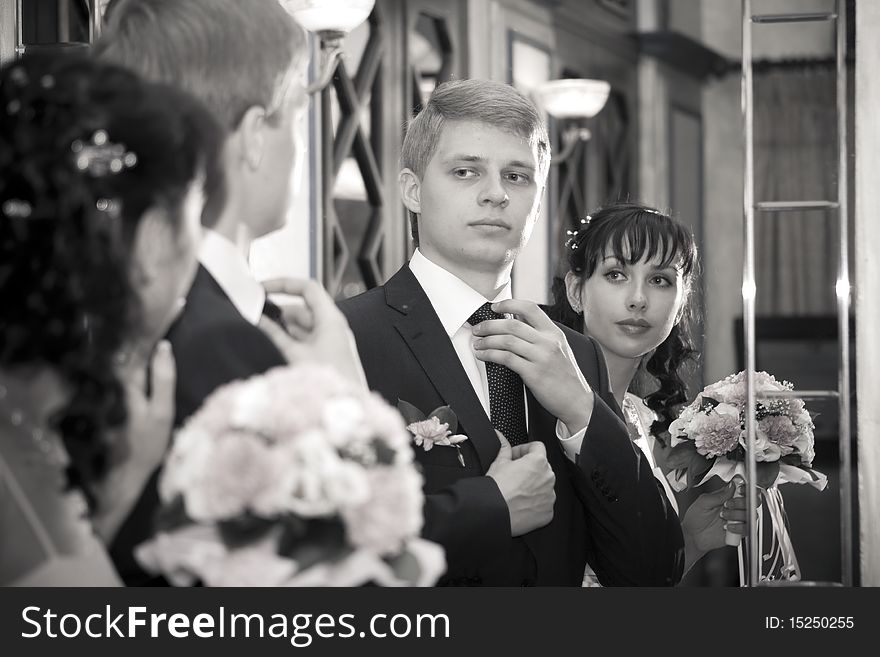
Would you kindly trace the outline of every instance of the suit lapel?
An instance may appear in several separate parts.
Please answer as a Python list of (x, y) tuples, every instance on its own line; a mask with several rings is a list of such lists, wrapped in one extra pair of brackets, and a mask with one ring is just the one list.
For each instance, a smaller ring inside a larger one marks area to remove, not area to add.
[(193, 287), (197, 285), (202, 286), (205, 290), (210, 290), (214, 293), (219, 294), (228, 299), (228, 297), (219, 284), (203, 265), (199, 263), (197, 270), (196, 276), (194, 280)]
[[(461, 431), (466, 434), (477, 453), (484, 472), (494, 460), (499, 450), (499, 442), (489, 419), (461, 365), (453, 346), (430, 302), (407, 265), (385, 284), (386, 303), (399, 313), (394, 319), (393, 323), (445, 404), (449, 405), (458, 418)], [(419, 409), (426, 413), (434, 409)]]

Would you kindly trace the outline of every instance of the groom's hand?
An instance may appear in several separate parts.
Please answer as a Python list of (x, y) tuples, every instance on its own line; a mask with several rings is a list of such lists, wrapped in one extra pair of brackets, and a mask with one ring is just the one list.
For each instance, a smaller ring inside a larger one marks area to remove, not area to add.
[(508, 506), (510, 516), (512, 536), (519, 536), (546, 525), (552, 520), (555, 500), (555, 475), (547, 460), (544, 444), (540, 442), (531, 442), (511, 448), (509, 443), (500, 432), (496, 432), (502, 444), (498, 454), (487, 472), (487, 476), (492, 477), (495, 481)]
[(588, 426), (593, 407), (593, 393), (577, 365), (565, 335), (547, 315), (533, 302), (512, 299), (492, 304), (494, 312), (515, 315), (516, 319), (487, 320), (473, 327), (475, 356), (479, 359), (503, 365), (516, 372), (542, 406), (565, 424), (572, 435)]
[(313, 280), (286, 278), (263, 282), (267, 294), (278, 293), (300, 297), (301, 303), (283, 306), (282, 311), (287, 333), (266, 317), (261, 318), (259, 325), (290, 363), (312, 361), (329, 365), (360, 386), (367, 387), (366, 378), (359, 357), (353, 334), (345, 317), (322, 286)]

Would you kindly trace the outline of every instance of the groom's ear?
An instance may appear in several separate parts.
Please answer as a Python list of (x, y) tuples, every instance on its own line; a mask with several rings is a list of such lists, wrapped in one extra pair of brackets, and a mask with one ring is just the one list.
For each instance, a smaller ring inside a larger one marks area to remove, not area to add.
[(258, 105), (248, 108), (235, 132), (237, 134), (242, 159), (248, 170), (255, 171), (259, 168), (262, 162), (267, 144), (268, 135), (266, 133), (266, 110)]
[(400, 171), (398, 179), (401, 199), (408, 210), (416, 214), (421, 214), (420, 199), (420, 187), (421, 183), (419, 178), (415, 172), (408, 168), (405, 168)]

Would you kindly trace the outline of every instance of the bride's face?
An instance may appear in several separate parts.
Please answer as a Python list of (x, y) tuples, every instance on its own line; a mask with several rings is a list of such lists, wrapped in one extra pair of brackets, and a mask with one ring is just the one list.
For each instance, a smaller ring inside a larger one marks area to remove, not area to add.
[(598, 341), (606, 352), (625, 359), (639, 359), (658, 347), (668, 336), (679, 320), (686, 298), (686, 288), (680, 269), (673, 263), (664, 267), (659, 256), (649, 260), (645, 258), (632, 265), (607, 252), (591, 276), (582, 282), (576, 279), (569, 281), (569, 298), (584, 311), (584, 332)]

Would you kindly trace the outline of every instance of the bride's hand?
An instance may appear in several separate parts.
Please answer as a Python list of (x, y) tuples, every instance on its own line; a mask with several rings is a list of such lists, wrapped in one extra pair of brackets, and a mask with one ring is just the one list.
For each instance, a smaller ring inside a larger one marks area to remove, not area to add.
[(98, 502), (92, 522), (98, 534), (108, 543), (112, 539), (140, 496), (142, 490), (165, 457), (173, 429), (176, 370), (170, 343), (161, 341), (150, 359), (150, 395), (147, 396), (145, 364), (124, 363), (117, 372), (125, 392), (128, 416), (127, 423), (119, 433), (119, 440), (125, 444), (125, 457), (111, 468), (96, 490)]
[(167, 340), (163, 340), (156, 347), (150, 361), (149, 371), (150, 375), (149, 397), (144, 385), (146, 379), (145, 372), (139, 368), (124, 369), (120, 374), (125, 389), (128, 412), (126, 439), (128, 447), (128, 461), (142, 469), (151, 472), (161, 465), (166, 453), (172, 433), (175, 411), (176, 366), (171, 346)]
[(734, 497), (735, 485), (729, 484), (714, 492), (701, 494), (690, 506), (681, 521), (685, 542), (687, 567), (711, 550), (725, 546), (725, 530), (745, 535), (747, 517), (745, 507), (745, 499), (741, 497)]

